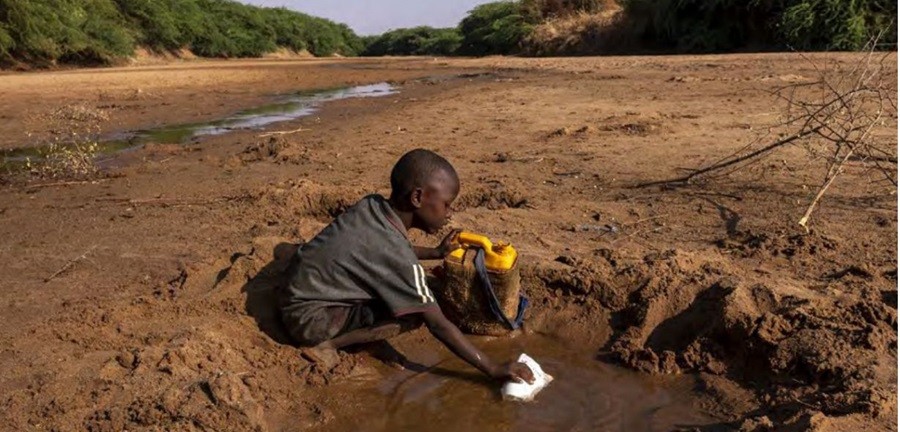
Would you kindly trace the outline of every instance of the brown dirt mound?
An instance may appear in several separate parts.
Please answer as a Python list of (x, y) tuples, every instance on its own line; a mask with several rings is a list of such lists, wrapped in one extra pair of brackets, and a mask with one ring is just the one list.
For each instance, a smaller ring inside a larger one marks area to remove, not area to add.
[(544, 135), (544, 138), (550, 140), (564, 137), (568, 137), (577, 141), (584, 141), (600, 133), (613, 133), (617, 135), (644, 137), (661, 133), (662, 129), (661, 123), (655, 120), (616, 121), (615, 117), (600, 122), (597, 126), (589, 125), (584, 125), (577, 127), (564, 127), (552, 130)]
[(494, 210), (509, 208), (521, 208), (529, 206), (529, 202), (528, 198), (519, 188), (512, 186), (507, 186), (499, 182), (495, 182), (486, 186), (464, 192), (454, 203), (454, 207), (460, 211), (471, 208), (478, 208), (482, 207)]
[[(602, 355), (637, 370), (652, 373), (702, 372), (728, 377), (756, 391), (762, 404), (781, 411), (780, 421), (809, 407), (831, 416), (857, 413), (878, 416), (891, 408), (891, 384), (879, 379), (879, 369), (885, 361), (894, 361), (892, 347), (897, 343), (896, 310), (877, 295), (823, 295), (809, 288), (758, 282), (754, 275), (741, 273), (724, 259), (701, 254), (672, 250), (635, 259), (622, 258), (609, 251), (600, 251), (594, 256), (562, 256), (553, 263), (534, 264), (528, 271), (530, 294), (541, 304), (558, 304), (560, 297), (589, 309), (592, 303), (609, 312), (610, 337), (605, 341)], [(788, 240), (788, 244), (819, 242), (815, 236), (801, 240)], [(868, 283), (877, 286), (886, 281), (872, 274)]]
[[(277, 237), (254, 238), (245, 251), (238, 251), (229, 259), (187, 267), (158, 293), (180, 292), (180, 296), (163, 295), (156, 299), (147, 299), (136, 307), (152, 305), (161, 326), (175, 314), (192, 322), (190, 327), (138, 342), (115, 337), (106, 348), (114, 352), (99, 374), (105, 384), (97, 392), (95, 408), (84, 423), (87, 430), (271, 430), (290, 416), (299, 429), (311, 427), (328, 420), (329, 414), (316, 404), (305, 402), (303, 391), (349, 378), (369, 376), (373, 373), (360, 356), (342, 353), (340, 363), (331, 370), (323, 370), (304, 361), (286, 339), (277, 320), (274, 294), (289, 258), (297, 246)], [(224, 321), (216, 317), (223, 312), (231, 318)], [(134, 313), (131, 307), (122, 313)], [(93, 342), (95, 350), (100, 342)]]
[(586, 138), (597, 132), (597, 128), (589, 125), (585, 125), (575, 128), (564, 127), (556, 129), (546, 134), (544, 138), (550, 139), (562, 137), (573, 137), (577, 139), (581, 139)]
[(816, 256), (835, 253), (837, 246), (837, 240), (828, 237), (814, 231), (807, 235), (802, 234), (776, 235), (769, 233), (760, 233), (747, 230), (743, 230), (719, 241), (718, 245), (723, 248), (746, 257), (752, 257), (764, 255), (787, 257)]
[(604, 125), (599, 129), (608, 132), (614, 132), (634, 136), (640, 136), (642, 137), (652, 135), (660, 132), (660, 126), (652, 122), (642, 121), (635, 122), (610, 124)]
[(558, 298), (574, 299), (580, 302), (596, 300), (604, 307), (611, 310), (619, 309), (625, 306), (629, 289), (638, 283), (629, 266), (619, 266), (624, 264), (616, 252), (606, 249), (597, 252), (596, 256), (588, 258), (569, 255), (558, 256), (554, 262), (545, 263), (523, 270), (524, 275), (532, 279), (528, 285), (542, 287), (541, 291), (534, 290), (530, 295), (549, 295)]
[(267, 138), (262, 138), (255, 143), (246, 147), (237, 157), (241, 162), (246, 163), (269, 161), (280, 163), (301, 164), (309, 161), (310, 157), (309, 149), (297, 141), (281, 136), (272, 136)]
[(367, 194), (363, 188), (357, 187), (326, 186), (308, 180), (299, 180), (267, 186), (255, 191), (250, 194), (250, 199), (254, 200), (260, 210), (259, 216), (263, 217), (268, 222), (286, 224), (297, 223), (300, 219), (313, 217), (324, 221), (330, 221)]

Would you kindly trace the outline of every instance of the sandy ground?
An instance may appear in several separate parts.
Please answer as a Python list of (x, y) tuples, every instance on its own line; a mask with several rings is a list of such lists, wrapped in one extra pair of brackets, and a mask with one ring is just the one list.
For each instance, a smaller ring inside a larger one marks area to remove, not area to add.
[[(796, 224), (823, 172), (795, 147), (744, 170), (687, 188), (637, 187), (728, 156), (777, 121), (780, 108), (768, 92), (775, 87), (812, 78), (816, 71), (794, 54), (542, 59), (423, 59), (188, 62), (164, 66), (1, 75), (0, 147), (34, 144), (46, 133), (34, 119), (65, 104), (83, 103), (110, 113), (109, 132), (213, 119), (291, 91), (389, 81), (401, 89), (393, 96), (332, 102), (313, 117), (271, 126), (268, 131), (308, 128), (305, 132), (263, 139), (258, 131), (239, 131), (186, 146), (153, 146), (121, 156), (97, 183), (37, 187), (12, 176), (0, 193), (0, 317), (0, 404), (4, 427), (13, 430), (387, 430), (380, 389), (397, 371), (380, 359), (384, 346), (347, 354), (336, 370), (323, 371), (302, 361), (274, 324), (270, 293), (284, 264), (277, 245), (307, 241), (343, 208), (368, 192), (387, 192), (389, 167), (406, 150), (427, 146), (451, 159), (464, 182), (452, 225), (511, 241), (522, 252), (523, 285), (534, 303), (526, 332), (577, 346), (605, 364), (624, 366), (657, 380), (686, 375), (696, 382), (688, 392), (692, 407), (708, 419), (688, 430), (896, 430), (897, 209), (895, 192), (861, 166), (852, 166), (823, 202), (806, 234)], [(424, 330), (402, 336), (391, 344), (408, 358), (432, 366), (448, 355)], [(879, 132), (896, 141), (895, 116)], [(857, 57), (812, 57), (851, 64)], [(509, 425), (485, 423), (476, 427), (506, 431)], [(593, 430), (629, 430), (619, 422)], [(427, 245), (439, 239), (420, 235), (414, 239)]]

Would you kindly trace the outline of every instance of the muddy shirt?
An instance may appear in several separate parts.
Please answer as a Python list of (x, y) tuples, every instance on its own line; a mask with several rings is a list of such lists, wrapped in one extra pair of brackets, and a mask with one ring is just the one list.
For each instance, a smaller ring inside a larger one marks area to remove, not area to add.
[(395, 317), (436, 307), (435, 299), (426, 284), (425, 274), (406, 235), (401, 221), (386, 199), (378, 195), (369, 195), (339, 216), (313, 239), (301, 247), (288, 270), (288, 283), (281, 293), (280, 306), (285, 317), (298, 314), (311, 307), (350, 306), (362, 302), (381, 301)]

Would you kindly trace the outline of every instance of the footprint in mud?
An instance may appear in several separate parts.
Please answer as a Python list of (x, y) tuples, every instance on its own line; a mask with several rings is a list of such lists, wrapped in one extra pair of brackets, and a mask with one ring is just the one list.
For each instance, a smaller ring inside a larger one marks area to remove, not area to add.
[(545, 336), (530, 335), (517, 338), (513, 341), (497, 340), (482, 348), (498, 358), (513, 357), (523, 350), (536, 359), (556, 378), (531, 404), (501, 401), (497, 385), (474, 373), (471, 368), (454, 358), (440, 362), (428, 372), (403, 375), (388, 392), (390, 396), (385, 423), (369, 430), (404, 430), (428, 423), (432, 431), (472, 430), (489, 431), (668, 431), (680, 427), (697, 426), (715, 422), (692, 406), (693, 379), (689, 376), (675, 377), (650, 377), (594, 360), (592, 353), (574, 351)]

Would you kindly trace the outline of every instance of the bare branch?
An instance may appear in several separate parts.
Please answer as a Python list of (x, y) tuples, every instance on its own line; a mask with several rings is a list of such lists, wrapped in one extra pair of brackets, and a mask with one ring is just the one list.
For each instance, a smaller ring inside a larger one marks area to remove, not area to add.
[[(845, 62), (835, 60), (824, 67), (807, 55), (798, 54), (816, 70), (817, 77), (813, 80), (777, 87), (771, 93), (776, 100), (784, 103), (783, 116), (780, 124), (772, 126), (769, 131), (789, 128), (794, 131), (786, 137), (751, 151), (760, 142), (758, 138), (730, 155), (707, 166), (696, 169), (681, 177), (668, 180), (646, 183), (638, 186), (679, 183), (688, 183), (701, 176), (708, 177), (726, 175), (747, 168), (788, 144), (797, 144), (807, 152), (809, 163), (824, 161), (822, 182), (799, 221), (800, 225), (806, 228), (813, 213), (837, 178), (845, 172), (846, 167), (852, 166), (854, 174), (880, 173), (895, 189), (897, 185), (897, 164), (896, 141), (877, 131), (882, 130), (887, 118), (897, 120), (897, 89), (892, 82), (886, 82), (883, 75), (891, 73), (892, 62), (886, 62), (891, 53), (881, 54), (875, 51), (883, 32), (871, 39), (862, 51), (863, 57), (849, 65)], [(792, 172), (798, 169), (797, 164), (788, 167)]]

